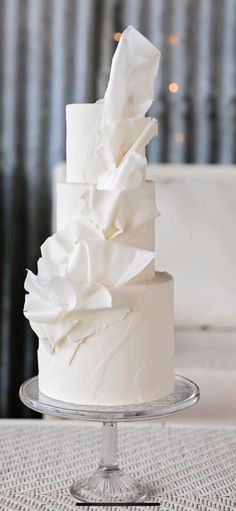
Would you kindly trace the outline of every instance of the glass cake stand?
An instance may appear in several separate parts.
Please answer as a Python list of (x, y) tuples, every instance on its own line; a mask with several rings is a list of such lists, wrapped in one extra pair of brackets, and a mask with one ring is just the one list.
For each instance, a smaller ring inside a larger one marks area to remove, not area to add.
[(39, 391), (38, 382), (38, 377), (34, 377), (24, 382), (19, 391), (20, 398), (25, 405), (32, 409), (45, 414), (78, 420), (102, 422), (102, 431), (101, 454), (99, 465), (95, 472), (73, 483), (70, 489), (70, 494), (80, 502), (89, 503), (133, 503), (144, 502), (149, 496), (148, 488), (118, 466), (117, 422), (123, 422), (159, 419), (178, 412), (196, 403), (200, 397), (199, 388), (195, 383), (184, 377), (175, 375), (175, 387), (172, 393), (165, 397), (156, 401), (133, 405), (115, 406), (96, 406), (78, 405), (55, 400), (45, 396)]

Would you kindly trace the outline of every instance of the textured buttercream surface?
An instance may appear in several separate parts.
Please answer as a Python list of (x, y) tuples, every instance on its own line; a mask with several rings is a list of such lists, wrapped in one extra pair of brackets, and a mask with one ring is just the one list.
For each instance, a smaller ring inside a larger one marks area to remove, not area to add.
[[(162, 397), (172, 391), (174, 383), (173, 297), (173, 281), (171, 276), (165, 273), (156, 273), (155, 279), (141, 284), (127, 285), (117, 289), (116, 300), (125, 299), (128, 304), (130, 311), (123, 320), (113, 324), (89, 337), (76, 349), (76, 345), (72, 342), (64, 342), (52, 355), (46, 343), (40, 342), (38, 353), (40, 390), (45, 394), (56, 399), (77, 403), (103, 405), (126, 404), (149, 401)], [(103, 311), (100, 312), (102, 324)]]

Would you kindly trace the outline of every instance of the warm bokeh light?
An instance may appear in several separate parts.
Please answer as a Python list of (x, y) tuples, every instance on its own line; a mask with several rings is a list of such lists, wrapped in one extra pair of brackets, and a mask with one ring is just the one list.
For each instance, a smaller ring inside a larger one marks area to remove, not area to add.
[(175, 82), (171, 82), (168, 86), (169, 91), (172, 93), (177, 93), (179, 90), (179, 85)]
[(121, 32), (115, 32), (113, 37), (116, 42), (120, 42), (119, 41), (121, 37)]
[(179, 37), (176, 35), (170, 35), (167, 37), (167, 41), (169, 45), (175, 47), (179, 45), (180, 43), (180, 37)]
[(185, 134), (182, 132), (177, 132), (176, 134), (175, 132), (174, 138), (176, 142), (181, 144), (182, 143), (185, 141)]

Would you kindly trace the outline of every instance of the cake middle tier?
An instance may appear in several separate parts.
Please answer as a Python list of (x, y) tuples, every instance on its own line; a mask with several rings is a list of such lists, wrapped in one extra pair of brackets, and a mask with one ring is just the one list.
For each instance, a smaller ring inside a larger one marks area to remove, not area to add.
[[(121, 286), (115, 290), (115, 298), (118, 303), (125, 302), (130, 310), (124, 318), (96, 331), (79, 345), (65, 338), (53, 353), (47, 340), (39, 339), (38, 361), (39, 365), (39, 387), (41, 392), (53, 398), (68, 402), (89, 405), (115, 405), (130, 404), (155, 400), (172, 392), (174, 385), (174, 329), (173, 306), (173, 278), (166, 273), (156, 273), (155, 279), (145, 283)], [(105, 312), (101, 308), (99, 312), (102, 326)]]
[[(80, 217), (82, 208), (84, 204), (84, 200), (82, 197), (91, 185), (73, 183), (57, 183), (57, 231), (62, 229), (72, 220)], [(146, 250), (153, 251), (155, 250), (155, 218), (143, 223), (139, 228), (133, 230), (129, 228), (131, 223), (127, 221), (127, 227), (118, 235), (112, 238), (114, 241)], [(142, 273), (136, 276), (134, 281), (143, 281), (153, 279), (155, 272), (155, 259), (142, 271)], [(150, 181), (146, 181), (142, 190), (143, 192), (143, 198), (151, 201), (154, 206), (155, 202), (155, 183)], [(137, 198), (137, 208), (142, 208), (142, 205)], [(145, 218), (145, 213), (143, 210), (143, 215)]]

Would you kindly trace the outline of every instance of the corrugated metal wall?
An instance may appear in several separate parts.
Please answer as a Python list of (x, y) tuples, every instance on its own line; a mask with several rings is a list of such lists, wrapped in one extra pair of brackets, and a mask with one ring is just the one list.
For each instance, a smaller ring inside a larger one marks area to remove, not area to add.
[[(39, 246), (50, 231), (51, 172), (53, 164), (64, 158), (65, 136), (64, 107), (66, 103), (92, 101), (103, 96), (108, 77), (110, 61), (116, 45), (113, 35), (130, 23), (147, 35), (162, 51), (162, 63), (157, 84), (157, 99), (151, 111), (160, 120), (160, 137), (151, 144), (149, 155), (151, 162), (207, 162), (235, 163), (236, 105), (235, 87), (236, 77), (236, 0), (0, 0), (0, 213), (0, 279), (1, 341), (0, 406), (1, 416), (26, 416), (30, 413), (19, 404), (18, 387), (24, 379), (36, 373), (36, 342), (22, 314), (24, 296), (23, 285), (26, 266), (34, 269), (39, 253)], [(168, 86), (172, 81), (178, 84), (179, 92), (175, 94), (169, 93)]]

